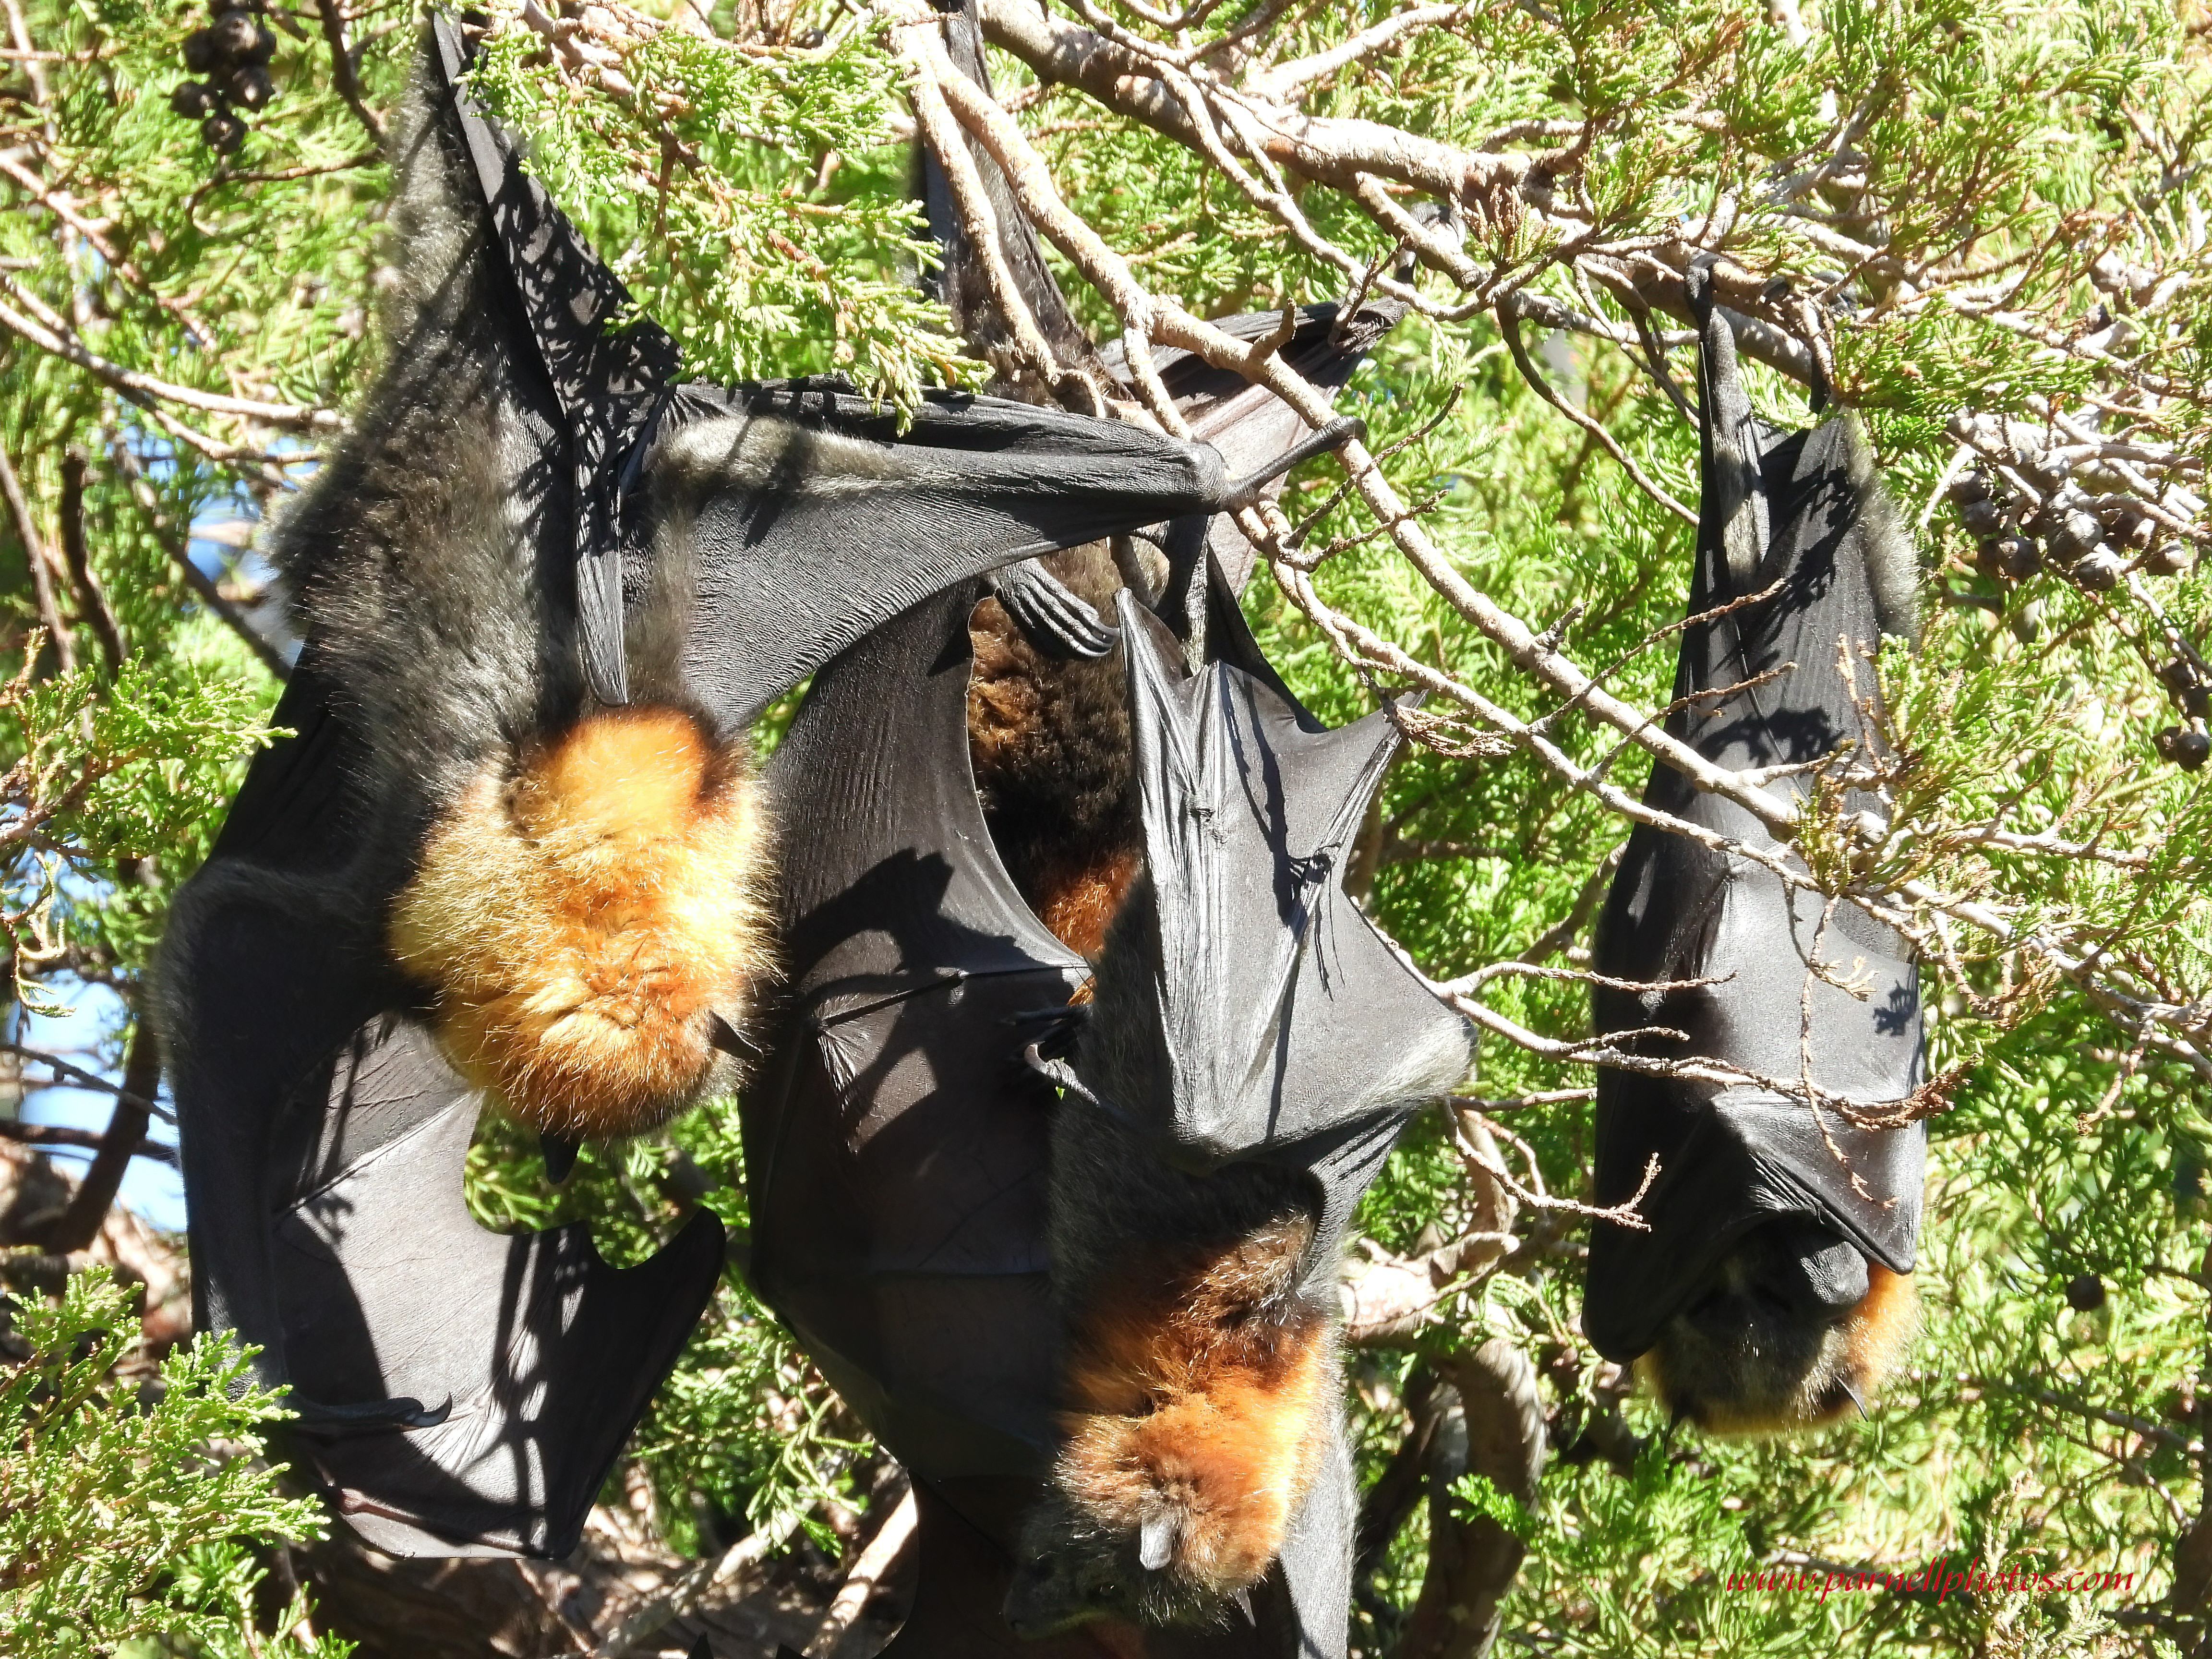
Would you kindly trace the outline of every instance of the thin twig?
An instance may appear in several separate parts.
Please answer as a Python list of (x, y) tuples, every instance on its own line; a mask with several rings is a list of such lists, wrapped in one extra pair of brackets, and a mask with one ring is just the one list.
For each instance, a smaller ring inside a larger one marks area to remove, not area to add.
[[(0, 1119), (0, 1139), (34, 1146), (53, 1146), (97, 1152), (107, 1143), (106, 1133), (66, 1126), (38, 1124)], [(133, 1150), (133, 1155), (177, 1168), (179, 1161), (177, 1148), (167, 1144), (142, 1139)]]
[[(70, 1087), (84, 1089), (106, 1094), (124, 1105), (174, 1123), (174, 1113), (156, 1103), (150, 1088), (143, 1092), (121, 1086), (51, 1053), (10, 1042), (0, 1042), (0, 1053), (46, 1066)], [(158, 1084), (158, 1071), (151, 1081)]]
[(58, 666), (64, 674), (75, 667), (73, 635), (62, 620), (52, 580), (52, 556), (40, 531), (19, 477), (3, 447), (0, 447), (0, 495), (4, 495), (20, 542), (23, 546), (40, 621), (54, 647)]
[(334, 88), (374, 143), (381, 147), (386, 139), (380, 121), (367, 104), (365, 94), (344, 39), (344, 19), (337, 0), (315, 0), (322, 33), (331, 52)]
[(73, 447), (63, 457), (60, 507), (61, 536), (65, 562), (76, 592), (81, 616), (89, 623), (106, 652), (111, 672), (118, 672), (126, 658), (126, 647), (120, 627), (90, 561), (85, 528), (85, 487), (88, 461), (82, 451)]
[(98, 1149), (64, 1211), (30, 1240), (58, 1255), (69, 1255), (91, 1245), (114, 1201), (125, 1173), (145, 1136), (153, 1097), (161, 1082), (159, 1052), (150, 1020), (140, 1019), (134, 1030), (110, 1122)]
[(163, 381), (112, 362), (90, 350), (76, 339), (66, 321), (9, 276), (0, 272), (0, 287), (24, 307), (23, 312), (0, 301), (0, 325), (34, 346), (80, 368), (135, 403), (168, 402), (202, 411), (289, 429), (337, 429), (343, 426), (343, 417), (335, 410), (301, 405), (234, 398)]

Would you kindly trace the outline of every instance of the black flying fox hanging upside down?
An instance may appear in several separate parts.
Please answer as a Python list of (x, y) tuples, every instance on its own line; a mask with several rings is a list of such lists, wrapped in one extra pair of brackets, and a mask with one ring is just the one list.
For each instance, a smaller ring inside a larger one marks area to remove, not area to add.
[[(1048, 1635), (1097, 1618), (1197, 1627), (1146, 1638), (1148, 1655), (1341, 1653), (1356, 1506), (1340, 1429), (1333, 1300), (1344, 1224), (1413, 1104), (1447, 1090), (1464, 1070), (1468, 1036), (1341, 892), (1344, 858), (1398, 737), (1387, 715), (1323, 732), (1280, 689), (1226, 607), (1216, 610), (1215, 660), (1192, 678), (1175, 638), (1125, 595), (1119, 613), (1133, 686), (1145, 868), (1119, 910), (1094, 969), (1051, 935), (1017, 892), (993, 846), (965, 762), (968, 593), (953, 592), (909, 613), (823, 669), (767, 774), (779, 821), (816, 827), (789, 836), (781, 880), (792, 994), (745, 1109), (755, 1283), (871, 1428), (963, 1527), (1020, 1559), (1006, 1617), (1014, 1631)], [(896, 1653), (981, 1652), (980, 1628), (939, 1630), (926, 1535), (922, 1601)], [(1215, 1628), (1249, 1593), (1257, 1627)], [(1056, 1108), (1024, 1051), (1067, 1096)]]
[[(1427, 1053), (1437, 1076), (1399, 1080), (1409, 1099), (1456, 1080), (1465, 1036), (1358, 920), (1332, 876), (1395, 736), (1381, 724), (1326, 736), (1299, 714), (1246, 635), (1233, 596), (1251, 555), (1223, 517), (1199, 514), (1153, 530), (1155, 570), (1102, 544), (1045, 562), (1099, 610), (1113, 590), (1147, 696), (1148, 760), (1136, 763), (1124, 665), (1082, 659), (1081, 641), (957, 590), (905, 616), (823, 669), (770, 768), (790, 997), (745, 1108), (754, 1280), (862, 1418), (915, 1475), (921, 1507), (920, 1597), (891, 1651), (902, 1659), (982, 1654), (1283, 1656), (1344, 1650), (1354, 1500), (1337, 1425), (1333, 1283), (1340, 1221), (1395, 1131), (1401, 1102), (1372, 1087), (1406, 1052)], [(1051, 1173), (1053, 1093), (1018, 1056), (1087, 993), (1091, 955), (1115, 959), (1117, 1082), (1147, 1114), (1175, 1099), (1168, 1078), (1145, 1070), (1149, 899), (1121, 899), (1146, 859), (1139, 781), (1189, 806), (1199, 786), (1237, 794), (1233, 857), (1178, 866), (1171, 895), (1224, 902), (1222, 937), (1152, 1008), (1176, 1018), (1178, 1054), (1249, 1037), (1262, 1071), (1294, 1033), (1292, 1096), (1334, 1090), (1334, 1042), (1359, 1052), (1328, 1131), (1285, 1113), (1269, 1133), (1242, 1100), (1192, 1146), (1154, 1146), (1136, 1123), (1089, 1133), (1061, 1108), (1060, 1171)], [(1154, 362), (1191, 427), (1234, 459), (1275, 454), (1304, 428), (1280, 400), (1175, 351)], [(1318, 386), (1340, 386), (1395, 311), (1304, 309), (1284, 354)], [(993, 320), (931, 160), (923, 188), (947, 257), (945, 295), (969, 338), (988, 343)], [(995, 198), (1002, 246), (1048, 336), (1064, 312), (1026, 225), (1002, 191)], [(1277, 963), (1289, 996), (1249, 1031), (1190, 1030), (1198, 997), (1242, 997)], [(1423, 1037), (1402, 1052), (1372, 1019), (1332, 1023), (1329, 1012), (1393, 1010)], [(1196, 1625), (1094, 1638), (1092, 1620), (1164, 1618)], [(1018, 1554), (1022, 1583), (1006, 1612), (1037, 1638), (1022, 1643), (1000, 1613)], [(1212, 659), (1204, 695), (1185, 682), (1184, 661)], [(957, 8), (946, 24), (957, 56), (974, 19)], [(1173, 1379), (1144, 1376), (1147, 1355), (1176, 1356)], [(1273, 313), (1224, 325), (1255, 337), (1275, 327)], [(1087, 1334), (1074, 1354), (1060, 1340), (1069, 1321)], [(1176, 1167), (1224, 1157), (1217, 1176)], [(1215, 769), (1184, 768), (1192, 743)]]
[[(1679, 987), (1642, 993), (1600, 987), (1592, 993), (1601, 1033), (1666, 1027), (1687, 1039), (1626, 1038), (1638, 1053), (1717, 1060), (1780, 1085), (1814, 1085), (1819, 1107), (1761, 1082), (1727, 1085), (1620, 1070), (1599, 1072), (1595, 1198), (1608, 1206), (1632, 1196), (1653, 1154), (1662, 1172), (1640, 1207), (1650, 1231), (1597, 1223), (1589, 1255), (1583, 1326), (1601, 1354), (1638, 1367), (1674, 1413), (1716, 1432), (1750, 1432), (1824, 1422), (1861, 1404), (1899, 1353), (1914, 1323), (1911, 1280), (1923, 1176), (1924, 1127), (1857, 1128), (1838, 1107), (1895, 1105), (1924, 1081), (1924, 1050), (1917, 969), (1906, 943), (1845, 902), (1833, 907), (1753, 861), (1646, 825), (1633, 831), (1599, 925), (1594, 967), (1607, 977)], [(1754, 419), (1737, 374), (1732, 337), (1699, 271), (1691, 285), (1701, 325), (1702, 494), (1694, 571), (1668, 732), (1728, 769), (1818, 762), (1847, 742), (1878, 755), (1880, 693), (1868, 656), (1883, 634), (1917, 638), (1913, 556), (1853, 421), (1840, 416), (1805, 434), (1780, 434)], [(1747, 811), (1656, 765), (1646, 801), (1716, 833), (1796, 861)], [(1847, 811), (1882, 812), (1871, 791), (1846, 789)]]
[(397, 129), (401, 250), (386, 368), (351, 430), (276, 538), (305, 647), (275, 719), (290, 735), (256, 760), (208, 866), (179, 896), (161, 963), (163, 1024), (179, 1109), (200, 1322), (258, 1345), (264, 1380), (291, 1383), (305, 1458), (364, 1536), (398, 1553), (568, 1550), (620, 1443), (709, 1295), (722, 1259), (719, 1227), (702, 1214), (645, 1265), (618, 1273), (598, 1260), (580, 1227), (506, 1238), (477, 1229), (461, 1203), (461, 1166), (481, 1103), (562, 1140), (651, 1128), (727, 1075), (769, 956), (763, 823), (743, 737), (770, 700), (891, 616), (1019, 557), (1251, 498), (1212, 452), (1121, 425), (975, 398), (930, 396), (902, 432), (894, 412), (817, 382), (718, 387), (678, 383), (674, 344), (649, 322), (614, 328), (629, 300), (467, 95), (464, 37), (439, 19)]
[(1352, 1211), (1413, 1109), (1452, 1088), (1468, 1065), (1468, 1035), (1343, 892), (1340, 883), (1360, 823), (1400, 739), (1388, 711), (1334, 732), (1320, 729), (1270, 675), (1218, 659), (1189, 676), (1170, 637), (1124, 599), (1145, 862), (1097, 957), (1091, 999), (1048, 1069), (1066, 1095), (1054, 1128), (1050, 1240), (1054, 1293), (1066, 1324), (1062, 1437), (1047, 1496), (1027, 1519), (1007, 1615), (1018, 1628), (1049, 1632), (1108, 1613), (1152, 1625), (1216, 1626), (1282, 1559), (1279, 1583), (1310, 1653), (1340, 1644), (1356, 1509), (1342, 1433), (1335, 1322), (1340, 1260)]

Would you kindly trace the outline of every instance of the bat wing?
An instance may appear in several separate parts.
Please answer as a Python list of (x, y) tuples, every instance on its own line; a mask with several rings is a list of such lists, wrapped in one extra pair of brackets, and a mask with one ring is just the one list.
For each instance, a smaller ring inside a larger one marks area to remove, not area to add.
[(1173, 441), (1137, 428), (992, 398), (933, 393), (900, 431), (897, 415), (830, 384), (801, 382), (718, 389), (685, 387), (647, 466), (662, 514), (691, 539), (691, 624), (684, 651), (684, 675), (694, 694), (735, 726), (748, 722), (782, 691), (878, 627), (945, 589), (1022, 558), (1222, 505), (1237, 489), (1212, 448)]
[[(1736, 769), (1819, 760), (1845, 742), (1878, 746), (1879, 689), (1866, 655), (1884, 632), (1911, 634), (1911, 552), (1888, 519), (1860, 437), (1847, 419), (1785, 436), (1756, 421), (1737, 375), (1727, 325), (1703, 306), (1701, 508), (1694, 573), (1668, 730), (1720, 765)], [(1595, 966), (1605, 975), (1638, 981), (1713, 981), (1670, 992), (1593, 991), (1597, 1027), (1606, 1033), (1660, 1026), (1686, 1033), (1686, 1042), (1630, 1039), (1650, 1054), (1711, 1056), (1784, 1084), (1808, 1078), (1823, 1091), (1865, 1104), (1899, 1101), (1925, 1079), (1917, 970), (1906, 942), (1846, 903), (1833, 908), (1753, 863), (1644, 826), (1632, 834), (1600, 924)], [(1924, 1127), (1869, 1131), (1766, 1086), (1697, 1085), (1669, 1078), (1601, 1069), (1597, 1111), (1596, 1196), (1609, 1206), (1634, 1194), (1653, 1155), (1662, 1171), (1643, 1206), (1650, 1236), (1599, 1223), (1593, 1234), (1585, 1326), (1601, 1351), (1622, 1360), (1644, 1351), (1691, 1287), (1747, 1230), (1774, 1214), (1811, 1214), (1895, 1271), (1911, 1270), (1924, 1160)], [(1660, 766), (1646, 794), (1653, 805), (1754, 846), (1779, 849), (1752, 815)], [(1874, 794), (1847, 790), (1846, 810), (1881, 811)]]
[(574, 480), (574, 571), (580, 653), (592, 690), (606, 704), (627, 702), (618, 512), (625, 477), (633, 469), (680, 362), (678, 346), (658, 325), (637, 316), (632, 297), (538, 182), (526, 173), (504, 130), (484, 112), (465, 83), (473, 53), (453, 17), (433, 14), (429, 59), (451, 137), (458, 141), (480, 188), (495, 256), (511, 283), (514, 303), (534, 341), (564, 419), (565, 463)]
[[(834, 381), (678, 386), (680, 351), (665, 331), (635, 314), (633, 299), (521, 163), (507, 135), (476, 103), (465, 81), (471, 52), (450, 18), (433, 21), (430, 64), (442, 121), (429, 130), (459, 149), (481, 191), (491, 250), (551, 386), (562, 417), (548, 461), (571, 475), (577, 644), (589, 687), (604, 704), (675, 689), (629, 661), (638, 612), (671, 603), (692, 605), (681, 689), (741, 729), (786, 690), (863, 635), (941, 588), (1031, 556), (1219, 504), (1235, 485), (1214, 452), (1127, 427), (988, 398), (933, 394), (906, 420)], [(693, 544), (690, 586), (673, 596), (654, 572), (669, 530)]]
[(997, 860), (971, 781), (965, 725), (972, 586), (932, 598), (823, 667), (766, 773), (781, 839), (788, 995), (758, 1082), (744, 1092), (745, 1130), (754, 1232), (750, 1278), (840, 1390), (901, 1462), (930, 1481), (1036, 1477), (1050, 1455), (1057, 1329), (1048, 1295), (1045, 1202), (1049, 1089), (1022, 1064), (1023, 1049), (1066, 1005), (1087, 969), (1031, 915)]
[(1469, 1048), (1465, 1021), (1443, 1006), (1341, 888), (1344, 865), (1401, 736), (1386, 710), (1336, 731), (1322, 730), (1273, 684), (1218, 660), (1189, 676), (1172, 635), (1124, 595), (1121, 617), (1127, 647), (1147, 885), (1139, 892), (1152, 910), (1141, 1020), (1154, 1028), (1150, 1072), (1132, 1070), (1117, 1043), (1096, 1060), (1079, 1044), (1073, 1073), (1085, 1091), (1143, 1128), (1170, 1161), (1200, 1170), (1254, 1158), (1296, 1162), (1311, 1169), (1328, 1200), (1317, 1254), (1334, 1272), (1335, 1238), (1412, 1107), (1448, 1091), (1463, 1073)]
[(201, 1328), (230, 1328), (259, 1348), (263, 1380), (293, 1386), (298, 1449), (359, 1533), (394, 1554), (567, 1553), (621, 1444), (713, 1291), (722, 1256), (719, 1224), (702, 1213), (644, 1265), (618, 1272), (599, 1260), (581, 1225), (506, 1237), (477, 1226), (462, 1200), (463, 1165), (480, 1100), (445, 1064), (382, 968), (380, 945), (357, 916), (315, 914), (300, 897), (350, 855), (349, 780), (356, 744), (310, 671), (290, 680), (276, 720), (296, 732), (258, 758), (209, 866), (183, 894), (161, 969)]

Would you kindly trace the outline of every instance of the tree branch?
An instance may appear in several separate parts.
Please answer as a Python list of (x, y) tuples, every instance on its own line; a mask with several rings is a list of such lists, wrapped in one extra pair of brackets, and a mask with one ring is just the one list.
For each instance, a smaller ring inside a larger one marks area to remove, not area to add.
[(381, 148), (386, 137), (380, 122), (368, 105), (364, 91), (345, 43), (344, 20), (337, 0), (315, 0), (322, 34), (331, 51), (334, 88), (374, 143)]
[(289, 679), (291, 667), (274, 645), (248, 622), (241, 611), (222, 594), (216, 585), (190, 557), (189, 544), (177, 533), (136, 459), (118, 434), (110, 434), (110, 451), (120, 472), (128, 479), (135, 501), (145, 515), (153, 535), (197, 598), (247, 646), (266, 670), (281, 683)]
[(76, 339), (66, 321), (9, 276), (0, 272), (0, 286), (32, 315), (28, 316), (0, 301), (0, 325), (39, 349), (75, 365), (134, 403), (145, 406), (161, 402), (287, 429), (340, 429), (345, 422), (337, 410), (224, 396), (166, 382), (118, 365), (90, 350)]
[(150, 1019), (140, 1018), (134, 1030), (109, 1126), (67, 1206), (30, 1240), (57, 1255), (67, 1255), (87, 1248), (97, 1237), (131, 1159), (146, 1136), (152, 1098), (161, 1082), (159, 1053)]
[[(34, 1124), (10, 1120), (0, 1120), (0, 1139), (34, 1146), (56, 1146), (96, 1151), (107, 1145), (106, 1134), (66, 1126)], [(133, 1155), (174, 1167), (179, 1166), (177, 1149), (170, 1145), (142, 1139), (133, 1150)]]
[[(1270, 158), (1309, 179), (1349, 190), (1361, 173), (1386, 177), (1452, 201), (1488, 205), (1498, 193), (1516, 190), (1528, 173), (1533, 159), (1527, 155), (1465, 150), (1364, 119), (1309, 116), (1249, 94), (1243, 100), (1264, 133)], [(1202, 147), (1193, 114), (1160, 78), (1158, 68), (1132, 51), (1075, 23), (1050, 16), (1027, 0), (977, 0), (988, 40), (1020, 58), (1042, 79), (1077, 86), (1094, 100), (1195, 149)]]
[(84, 489), (88, 460), (81, 449), (72, 447), (63, 458), (60, 520), (64, 559), (79, 600), (81, 616), (91, 624), (106, 654), (111, 672), (119, 672), (127, 653), (120, 628), (90, 561), (85, 531)]
[(22, 544), (40, 620), (53, 644), (59, 669), (66, 674), (76, 666), (72, 634), (62, 620), (52, 586), (51, 556), (14, 467), (3, 447), (0, 447), (0, 495), (4, 495), (20, 541)]

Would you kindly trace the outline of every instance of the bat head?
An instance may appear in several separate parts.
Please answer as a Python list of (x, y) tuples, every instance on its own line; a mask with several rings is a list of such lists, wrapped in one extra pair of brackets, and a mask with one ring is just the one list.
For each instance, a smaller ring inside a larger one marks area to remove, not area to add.
[(1072, 1077), (1083, 1092), (1130, 1123), (1170, 1163), (1199, 1172), (1249, 1158), (1287, 1157), (1316, 1164), (1322, 1146), (1356, 1137), (1448, 1091), (1463, 1074), (1469, 1046), (1465, 1022), (1443, 1006), (1341, 888), (1346, 860), (1400, 737), (1385, 711), (1336, 731), (1324, 730), (1263, 678), (1221, 661), (1188, 674), (1178, 642), (1125, 593), (1119, 610), (1127, 654), (1145, 866), (1100, 963), (1091, 1016), (1076, 1052)]
[[(1020, 1571), (1010, 1604), (1024, 1626), (1044, 1631), (1101, 1616), (1198, 1626), (1222, 1621), (1274, 1562), (1330, 1443), (1337, 1416), (1335, 1336), (1326, 1301), (1302, 1292), (1314, 1231), (1311, 1217), (1294, 1210), (1224, 1243), (1159, 1247), (1125, 1236), (1117, 1267), (1096, 1276), (1087, 1296), (1070, 1310), (1062, 1446), (1054, 1468), (1050, 1496), (1025, 1522)], [(1153, 1229), (1168, 1231), (1188, 1218), (1154, 1218)], [(1188, 1194), (1199, 1211), (1212, 1200)]]
[(1212, 1594), (1196, 1582), (1171, 1570), (1179, 1523), (1174, 1510), (1163, 1507), (1134, 1528), (1099, 1519), (1063, 1491), (1054, 1490), (1024, 1520), (1016, 1572), (1003, 1607), (1004, 1618), (1016, 1634), (1028, 1640), (1054, 1636), (1101, 1620), (1118, 1620), (1145, 1626), (1220, 1627), (1233, 1617), (1239, 1605), (1235, 1595)]
[[(1862, 1405), (1904, 1346), (1914, 1321), (1911, 1281), (1924, 1161), (1924, 1127), (1860, 1127), (1842, 1109), (1899, 1104), (1926, 1079), (1917, 971), (1905, 940), (1847, 902), (1831, 904), (1753, 859), (1644, 825), (1632, 834), (1598, 927), (1594, 967), (1620, 984), (1593, 988), (1596, 1027), (1649, 1058), (1721, 1062), (1753, 1079), (1735, 1083), (1608, 1068), (1600, 1072), (1595, 1194), (1604, 1206), (1630, 1200), (1656, 1158), (1659, 1173), (1638, 1206), (1647, 1231), (1601, 1221), (1594, 1227), (1585, 1292), (1584, 1331), (1608, 1358), (1634, 1360), (1674, 1413), (1717, 1432), (1753, 1432), (1820, 1424)], [(1698, 280), (1705, 413), (1700, 532), (1668, 732), (1727, 769), (1820, 762), (1844, 745), (1879, 754), (1881, 696), (1868, 658), (1883, 633), (1913, 635), (1912, 558), (1854, 423), (1841, 416), (1803, 434), (1778, 433), (1753, 417), (1738, 377), (1729, 329)], [(1646, 801), (1745, 846), (1790, 857), (1750, 813), (1656, 767)], [(1844, 811), (1882, 814), (1879, 795), (1847, 786)]]

